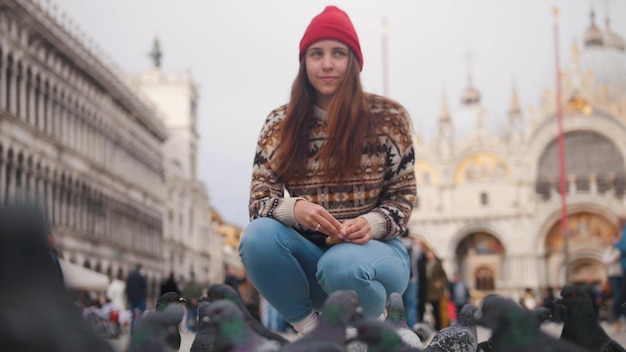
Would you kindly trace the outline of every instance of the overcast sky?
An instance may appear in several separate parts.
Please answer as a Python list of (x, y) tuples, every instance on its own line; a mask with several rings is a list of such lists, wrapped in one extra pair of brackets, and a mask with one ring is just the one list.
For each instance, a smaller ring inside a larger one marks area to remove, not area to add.
[[(499, 118), (505, 119), (513, 83), (517, 88), (522, 107), (537, 106), (542, 92), (551, 83), (554, 76), (553, 20), (552, 7), (559, 6), (561, 65), (567, 66), (571, 41), (580, 41), (590, 23), (589, 14), (592, 5), (596, 12), (596, 23), (604, 30), (607, 0), (338, 0), (334, 1), (258, 0), (52, 0), (64, 12), (127, 73), (134, 74), (153, 65), (148, 55), (155, 35), (159, 37), (163, 53), (162, 70), (172, 72), (189, 71), (199, 87), (199, 131), (200, 136), (198, 176), (207, 186), (211, 203), (226, 221), (245, 227), (248, 221), (248, 201), (251, 167), (257, 137), (266, 115), (273, 109), (287, 102), (291, 85), (298, 68), (298, 43), (309, 21), (327, 5), (334, 4), (345, 10), (351, 18), (359, 35), (364, 58), (362, 77), (365, 90), (382, 94), (382, 19), (386, 18), (388, 25), (389, 96), (404, 105), (411, 114), (417, 133), (427, 140), (432, 138), (443, 91), (453, 112), (459, 104), (460, 94), (467, 84), (468, 65), (471, 69), (474, 85), (481, 91), (483, 107)], [(622, 36), (626, 37), (626, 0), (608, 0), (611, 28)]]

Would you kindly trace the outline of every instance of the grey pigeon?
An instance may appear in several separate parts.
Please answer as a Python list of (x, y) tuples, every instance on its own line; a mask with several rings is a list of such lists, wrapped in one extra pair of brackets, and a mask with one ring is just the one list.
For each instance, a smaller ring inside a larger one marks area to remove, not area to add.
[(5, 351), (36, 352), (114, 352), (112, 346), (97, 334), (85, 319), (73, 299), (65, 288), (59, 269), (51, 254), (51, 249), (48, 244), (49, 229), (44, 212), (40, 207), (29, 205), (17, 205), (5, 204), (0, 209), (0, 288), (0, 320), (2, 324), (0, 331), (0, 350)]
[(606, 352), (615, 351), (626, 351), (621, 345), (609, 337), (602, 327), (599, 325), (594, 308), (586, 287), (579, 285), (568, 284), (563, 287), (561, 291), (561, 304), (566, 308), (566, 317), (564, 322), (560, 340), (564, 340), (569, 341), (590, 351)]
[(424, 350), (433, 352), (438, 351), (475, 352), (477, 348), (477, 333), (474, 315), (478, 312), (478, 308), (471, 304), (465, 304), (459, 313), (456, 322), (452, 325), (437, 332), (433, 337), (428, 345)]
[(584, 350), (571, 343), (564, 341), (560, 341), (537, 328), (538, 325), (536, 315), (532, 312), (524, 308), (514, 301), (508, 298), (497, 295), (489, 295), (483, 299), (480, 310), (476, 320), (478, 324), (486, 327), (491, 330), (490, 345), (494, 351), (503, 352), (582, 352)]
[[(533, 313), (537, 320), (535, 321), (538, 323), (537, 328), (538, 330), (544, 322), (548, 320), (553, 320), (553, 314), (548, 308), (544, 307), (538, 307), (533, 310)], [(490, 338), (487, 340), (483, 341), (478, 344), (477, 352), (494, 352), (495, 350), (492, 345), (492, 339)]]
[(191, 346), (190, 352), (211, 352), (215, 350), (214, 344), (217, 331), (216, 325), (210, 323), (209, 312), (210, 302), (201, 299), (198, 306), (198, 324), (195, 336)]
[(393, 325), (393, 323), (387, 320), (383, 321), (372, 318), (366, 318), (355, 323), (355, 327), (357, 330), (357, 336), (353, 339), (363, 342), (367, 345), (367, 352), (412, 352), (421, 351), (421, 349), (413, 346), (409, 346), (399, 334), (397, 327)]
[(238, 306), (230, 300), (225, 299), (221, 299), (213, 302), (209, 303), (206, 318), (206, 322), (214, 326), (216, 332), (214, 342), (214, 351), (223, 352), (267, 352), (276, 351), (278, 344), (259, 335), (247, 325), (244, 318), (244, 314)]
[(170, 304), (162, 311), (149, 312), (140, 317), (136, 322), (126, 352), (171, 352), (179, 350), (170, 345), (167, 340), (174, 328), (177, 328), (184, 315), (184, 308), (182, 305)]
[(395, 327), (396, 331), (406, 344), (418, 348), (422, 348), (423, 346), (421, 339), (415, 332), (408, 327), (406, 320), (406, 314), (403, 299), (401, 294), (397, 292), (393, 292), (390, 296), (387, 311), (387, 315), (385, 320), (391, 323)]
[[(181, 297), (179, 293), (172, 291), (163, 294), (157, 299), (156, 306), (156, 311), (163, 311), (171, 304), (179, 304), (186, 303), (185, 299)], [(166, 341), (170, 347), (176, 350), (180, 350), (181, 341), (181, 337), (179, 327), (178, 325), (172, 327), (166, 340)]]
[(207, 291), (207, 300), (210, 302), (220, 299), (228, 299), (237, 305), (243, 311), (245, 320), (249, 327), (253, 329), (258, 334), (268, 339), (276, 341), (280, 345), (287, 343), (287, 339), (265, 327), (262, 323), (251, 314), (246, 307), (238, 291), (231, 286), (226, 284), (214, 284), (209, 287)]
[(291, 343), (283, 345), (279, 350), (281, 352), (321, 352), (346, 351), (345, 345), (347, 341), (346, 334), (346, 329), (358, 316), (360, 312), (357, 293), (353, 290), (337, 290), (329, 295), (323, 305), (317, 326), (313, 330)]

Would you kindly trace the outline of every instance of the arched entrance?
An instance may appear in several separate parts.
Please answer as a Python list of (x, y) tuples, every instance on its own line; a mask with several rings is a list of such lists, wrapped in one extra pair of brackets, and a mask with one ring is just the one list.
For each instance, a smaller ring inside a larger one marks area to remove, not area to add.
[(483, 294), (485, 294), (495, 290), (501, 273), (500, 269), (503, 255), (505, 251), (501, 242), (494, 236), (486, 232), (478, 231), (469, 234), (460, 241), (456, 249), (456, 271), (460, 273), (469, 286)]
[(600, 257), (605, 248), (613, 243), (617, 236), (617, 227), (604, 216), (588, 212), (579, 212), (568, 215), (568, 226), (570, 233), (567, 245), (568, 249), (567, 258), (565, 251), (565, 240), (562, 233), (560, 219), (549, 230), (545, 240), (546, 252), (545, 256), (549, 286), (561, 286), (566, 283), (569, 273), (569, 282), (604, 282), (606, 278), (606, 271)]

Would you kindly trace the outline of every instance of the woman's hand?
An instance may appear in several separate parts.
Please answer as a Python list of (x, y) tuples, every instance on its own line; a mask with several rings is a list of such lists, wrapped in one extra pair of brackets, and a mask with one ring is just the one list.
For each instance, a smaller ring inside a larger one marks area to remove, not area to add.
[(352, 243), (361, 244), (367, 243), (373, 238), (373, 234), (369, 222), (365, 218), (361, 217), (345, 220), (343, 223), (347, 233), (344, 237), (344, 241)]
[(336, 219), (323, 207), (319, 205), (300, 198), (294, 205), (294, 216), (296, 220), (300, 225), (315, 231), (323, 233), (327, 235), (342, 238), (347, 234), (343, 224)]

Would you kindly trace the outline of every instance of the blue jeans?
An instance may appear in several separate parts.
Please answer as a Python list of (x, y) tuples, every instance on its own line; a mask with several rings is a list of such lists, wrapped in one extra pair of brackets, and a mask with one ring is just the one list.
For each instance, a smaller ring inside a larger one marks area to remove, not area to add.
[(621, 305), (624, 302), (620, 302), (621, 295), (622, 277), (614, 276), (609, 276), (609, 281), (612, 293), (613, 303), (612, 312), (614, 318), (618, 319), (622, 316)]
[[(146, 303), (145, 299), (140, 301), (130, 301), (129, 303), (129, 307), (131, 314), (131, 333), (133, 332), (135, 320), (135, 317), (141, 317), (146, 310)], [(136, 311), (137, 309), (139, 312), (138, 314)]]
[(329, 293), (340, 289), (355, 290), (358, 295), (360, 304), (366, 317), (377, 317), (383, 312), (390, 292), (404, 292), (408, 283), (409, 273), (409, 257), (400, 239), (394, 239), (383, 242), (374, 240), (362, 245), (358, 244), (342, 243), (323, 250), (294, 230), (271, 218), (259, 218), (251, 222), (245, 230), (239, 248), (239, 252), (248, 276), (261, 295), (273, 306), (277, 309), (287, 322), (296, 322), (308, 316), (312, 311), (320, 309)]
[(417, 320), (417, 306), (418, 286), (418, 282), (409, 282), (406, 290), (403, 295), (404, 306), (405, 308), (407, 325), (412, 329), (415, 324)]
[(197, 326), (198, 308), (197, 306), (187, 305), (186, 327), (188, 331), (190, 331), (194, 332), (197, 330)]

